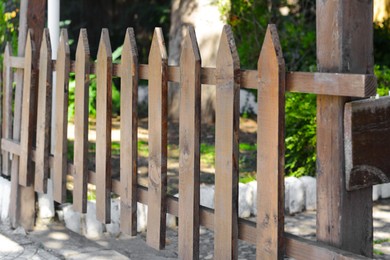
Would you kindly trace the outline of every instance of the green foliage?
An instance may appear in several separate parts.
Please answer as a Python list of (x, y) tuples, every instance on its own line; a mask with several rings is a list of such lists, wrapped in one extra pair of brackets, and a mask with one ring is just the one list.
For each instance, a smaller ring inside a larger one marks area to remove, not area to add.
[(5, 47), (7, 42), (10, 42), (13, 50), (16, 54), (17, 48), (18, 33), (19, 15), (19, 8), (18, 10), (19, 1), (13, 0), (0, 0), (0, 69), (2, 68), (3, 62), (3, 55)]
[(285, 144), (286, 148), (285, 167), (286, 175), (298, 177), (305, 175), (315, 176), (316, 148), (316, 96), (314, 95), (298, 93), (286, 93), (286, 135)]
[(378, 85), (377, 92), (380, 96), (387, 96), (389, 95), (390, 85), (390, 69), (388, 66), (384, 65), (375, 65), (374, 70), (375, 75), (377, 78)]

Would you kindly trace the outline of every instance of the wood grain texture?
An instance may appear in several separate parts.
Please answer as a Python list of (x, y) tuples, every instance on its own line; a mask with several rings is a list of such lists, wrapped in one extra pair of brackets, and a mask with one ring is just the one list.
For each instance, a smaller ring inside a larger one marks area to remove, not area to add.
[(184, 39), (180, 60), (180, 70), (181, 74), (180, 79), (180, 121), (179, 148), (180, 152), (179, 161), (179, 221), (180, 221), (178, 234), (179, 238), (179, 259), (199, 259), (199, 227), (200, 179), (200, 146), (201, 88), (200, 79), (201, 59), (194, 28), (189, 26), (187, 34)]
[[(340, 97), (319, 95), (317, 99), (317, 234), (318, 240), (354, 253), (372, 257), (373, 242), (372, 225), (372, 189), (368, 188), (348, 193), (345, 188), (345, 176), (343, 126), (344, 104), (348, 99)], [(372, 37), (373, 33), (372, 20), (372, 1), (324, 1), (318, 0), (316, 5), (317, 19), (317, 51), (318, 69), (322, 72), (335, 72), (372, 74), (373, 64), (373, 58)]]
[(34, 178), (36, 192), (47, 193), (47, 181), (49, 174), (49, 162), (50, 146), (51, 116), (52, 94), (52, 82), (51, 59), (52, 54), (51, 49), (49, 30), (45, 28), (40, 50), (39, 65), (39, 80), (38, 84), (37, 119), (36, 142), (35, 180)]
[(154, 248), (161, 249), (165, 247), (166, 224), (166, 201), (167, 179), (167, 87), (167, 54), (162, 32), (161, 28), (155, 28), (149, 55), (149, 91), (148, 108), (149, 118), (148, 122), (149, 126), (149, 161), (148, 206), (149, 204), (147, 219), (148, 226), (147, 235), (147, 243)]
[(61, 29), (59, 44), (57, 53), (56, 82), (55, 89), (56, 96), (55, 98), (56, 114), (54, 119), (55, 123), (56, 134), (54, 139), (55, 143), (53, 169), (53, 174), (52, 178), (53, 182), (54, 200), (60, 203), (65, 203), (66, 199), (66, 185), (67, 163), (67, 132), (68, 110), (69, 77), (70, 61), (70, 53), (68, 41), (68, 34), (66, 29)]
[(112, 52), (109, 37), (109, 33), (107, 29), (103, 29), (101, 35), (98, 52), (97, 59), (96, 79), (97, 83), (96, 106), (96, 136), (98, 136), (96, 143), (96, 160), (95, 160), (97, 180), (96, 191), (96, 214), (97, 220), (103, 223), (110, 223), (111, 219), (111, 140), (112, 96)]
[(133, 28), (128, 28), (126, 32), (122, 53), (121, 64), (121, 96), (120, 105), (121, 111), (120, 126), (121, 132), (120, 145), (120, 161), (121, 199), (120, 215), (121, 223), (120, 227), (122, 232), (135, 236), (137, 233), (137, 153), (138, 145), (137, 141), (138, 125), (137, 107), (138, 103), (138, 53)]
[(33, 70), (33, 60), (35, 53), (35, 45), (32, 41), (31, 31), (29, 31), (26, 44), (25, 53), (25, 64), (23, 82), (23, 95), (21, 120), (21, 152), (19, 166), (19, 184), (25, 186), (30, 186), (33, 181), (33, 170), (31, 162), (31, 154), (33, 138), (35, 131), (35, 122), (36, 116), (35, 112), (36, 102), (35, 97), (36, 99), (35, 73)]
[(257, 259), (283, 259), (284, 255), (284, 242), (283, 238), (284, 226), (284, 130), (285, 106), (284, 102), (285, 96), (285, 65), (281, 48), (277, 32), (275, 25), (268, 25), (267, 31), (265, 37), (258, 62), (259, 83), (258, 94), (258, 128), (257, 145), (258, 149), (257, 158), (257, 178), (258, 182), (257, 205), (258, 210), (257, 221), (257, 234), (256, 253)]
[(331, 73), (323, 73), (317, 72), (313, 73), (307, 72), (290, 72), (286, 74), (286, 87), (288, 91), (292, 92), (311, 93), (321, 95), (349, 96), (358, 97), (365, 97), (374, 96), (376, 93), (376, 88), (377, 84), (375, 75), (369, 74), (353, 74)]
[[(11, 44), (7, 43), (5, 48), (3, 60), (3, 73), (2, 96), (3, 101), (2, 106), (2, 138), (12, 138), (12, 114), (13, 92), (13, 77), (12, 68), (9, 63), (10, 63), (10, 58), (12, 54), (12, 49)], [(11, 176), (11, 170), (10, 153), (3, 151), (2, 154), (2, 174), (7, 176)]]
[(346, 103), (344, 113), (344, 136), (346, 183), (347, 190), (356, 190), (378, 184), (390, 182), (390, 164), (386, 155), (390, 154), (390, 96), (377, 99), (368, 99)]
[(214, 255), (215, 259), (237, 259), (238, 235), (238, 161), (239, 153), (238, 146), (239, 112), (240, 64), (238, 55), (231, 29), (229, 26), (224, 26), (217, 55), (216, 68), (216, 77), (217, 81), (216, 90), (216, 121), (215, 125), (216, 129), (215, 142), (216, 159), (215, 172), (215, 232)]
[(79, 35), (78, 43), (76, 51), (75, 78), (76, 83), (75, 88), (75, 129), (74, 152), (74, 177), (73, 206), (76, 212), (86, 213), (87, 209), (87, 190), (88, 168), (88, 135), (89, 97), (89, 87), (90, 53), (87, 35), (87, 31), (85, 29), (81, 29)]

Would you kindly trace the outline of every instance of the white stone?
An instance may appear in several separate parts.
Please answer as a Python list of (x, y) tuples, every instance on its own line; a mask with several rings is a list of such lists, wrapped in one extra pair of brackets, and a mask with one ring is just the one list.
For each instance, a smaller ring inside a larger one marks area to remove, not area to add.
[(252, 93), (247, 90), (241, 89), (240, 92), (240, 113), (249, 112), (253, 112), (251, 113), (257, 114), (258, 107), (255, 97)]
[(305, 209), (308, 210), (316, 210), (316, 194), (317, 196), (316, 189), (316, 179), (313, 177), (307, 176), (304, 176), (299, 178), (299, 180), (303, 183), (304, 187), (305, 197)]
[(257, 181), (255, 180), (256, 181), (252, 181), (246, 184), (251, 187), (253, 202), (251, 210), (251, 214), (256, 216), (257, 214), (257, 186)]
[(103, 233), (103, 229), (104, 225), (97, 220), (96, 217), (96, 202), (94, 201), (88, 201), (87, 206), (87, 213), (85, 216), (85, 231), (84, 235), (87, 237), (92, 238), (96, 238), (101, 237)]
[(201, 184), (200, 189), (200, 205), (210, 208), (214, 208), (214, 195), (215, 197), (214, 185), (211, 185)]
[(40, 193), (38, 193), (39, 216), (41, 219), (45, 219), (54, 217), (55, 215), (54, 205), (53, 192), (53, 184), (50, 178), (47, 181), (47, 192), (46, 194)]
[(373, 201), (377, 201), (381, 196), (381, 185), (373, 185), (373, 192), (372, 197)]
[(1, 221), (4, 222), (8, 220), (9, 214), (9, 209), (11, 190), (11, 182), (4, 178), (0, 177), (0, 199)]
[(244, 218), (245, 218), (249, 217), (251, 213), (251, 209), (253, 208), (253, 193), (252, 186), (247, 184), (239, 183), (239, 209), (239, 217)]
[(106, 231), (112, 236), (117, 237), (120, 233), (120, 200), (118, 199), (112, 199), (111, 202), (111, 223), (107, 224), (106, 225)]
[(300, 212), (304, 209), (305, 197), (304, 186), (302, 182), (298, 178), (294, 177), (288, 177), (286, 178), (285, 179), (285, 198), (287, 198), (285, 202), (287, 203), (288, 208), (287, 213), (292, 214), (294, 214)]
[(386, 199), (386, 198), (390, 198), (390, 183), (385, 183), (387, 184), (381, 184), (381, 198)]
[(146, 231), (147, 225), (147, 205), (145, 205), (141, 203), (137, 202), (137, 232), (142, 232)]
[(63, 211), (64, 218), (65, 224), (66, 227), (76, 233), (81, 234), (81, 214), (73, 210), (73, 206), (70, 204), (69, 204), (62, 207)]
[(176, 216), (172, 215), (167, 213), (166, 216), (166, 226), (170, 228), (174, 228), (178, 226), (177, 225)]

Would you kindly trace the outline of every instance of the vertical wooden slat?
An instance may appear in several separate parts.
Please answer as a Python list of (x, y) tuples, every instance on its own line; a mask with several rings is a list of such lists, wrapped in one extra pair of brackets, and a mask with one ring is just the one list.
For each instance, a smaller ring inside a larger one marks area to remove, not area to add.
[(43, 35), (40, 52), (39, 65), (38, 101), (37, 102), (37, 120), (36, 143), (35, 175), (35, 191), (42, 193), (47, 193), (47, 180), (49, 173), (50, 138), (51, 120), (52, 86), (51, 53), (51, 46), (49, 33), (48, 29), (45, 29)]
[(201, 59), (194, 28), (189, 26), (187, 37), (186, 35), (182, 49), (180, 63), (180, 79), (181, 83), (180, 104), (180, 133), (179, 148), (180, 152), (179, 173), (179, 230), (178, 234), (179, 238), (179, 259), (199, 259), (199, 224), (200, 182), (200, 140), (201, 98), (201, 86), (200, 81)]
[[(333, 246), (355, 253), (371, 257), (373, 252), (372, 203), (372, 187), (350, 192), (345, 190), (345, 166), (343, 126), (344, 106), (348, 98), (319, 95), (317, 99), (317, 239)], [(326, 72), (373, 73), (373, 28), (372, 24), (373, 6), (373, 1), (318, 1), (316, 2), (317, 22), (317, 58), (319, 71)]]
[(73, 204), (75, 211), (82, 213), (86, 213), (87, 207), (87, 196), (88, 174), (88, 120), (89, 112), (88, 108), (89, 92), (90, 54), (86, 28), (80, 30), (80, 31), (76, 53), (75, 72), (75, 79), (76, 83), (75, 90), (75, 129), (74, 152), (74, 179)]
[[(3, 64), (3, 89), (2, 95), (3, 95), (2, 118), (2, 137), (8, 139), (12, 138), (12, 103), (13, 93), (12, 84), (13, 80), (12, 73), (12, 69), (10, 66), (10, 58), (12, 54), (11, 44), (7, 43), (4, 53)], [(8, 152), (2, 151), (2, 174), (9, 176), (11, 168), (10, 170), (11, 165)]]
[(66, 185), (67, 163), (67, 128), (68, 106), (68, 93), (69, 81), (70, 59), (70, 52), (68, 42), (68, 34), (66, 29), (61, 30), (59, 44), (57, 53), (56, 72), (56, 86), (55, 84), (56, 92), (56, 104), (53, 104), (56, 106), (55, 122), (55, 127), (56, 131), (55, 138), (54, 160), (53, 167), (53, 174), (52, 178), (53, 180), (54, 200), (60, 203), (64, 203), (66, 199)]
[(96, 136), (98, 137), (96, 141), (96, 174), (97, 178), (96, 193), (96, 200), (97, 204), (96, 208), (97, 212), (97, 220), (103, 223), (108, 223), (112, 220), (110, 215), (111, 207), (111, 200), (110, 196), (111, 190), (111, 128), (112, 106), (112, 54), (109, 37), (109, 33), (107, 29), (103, 29), (101, 35), (98, 52), (96, 74), (97, 86), (96, 109)]
[(121, 131), (120, 166), (121, 194), (121, 213), (120, 217), (121, 221), (121, 231), (134, 236), (137, 232), (137, 198), (136, 194), (137, 188), (137, 135), (138, 119), (137, 114), (138, 92), (138, 53), (133, 28), (128, 28), (126, 32), (122, 53), (121, 66), (121, 115), (120, 125)]
[(215, 259), (237, 259), (238, 254), (237, 250), (238, 242), (238, 177), (239, 169), (238, 160), (239, 152), (238, 148), (239, 112), (240, 63), (232, 32), (230, 27), (226, 25), (223, 30), (217, 55), (216, 70), (216, 131), (215, 144), (216, 148), (215, 191), (215, 242), (214, 249)]
[(21, 121), (21, 140), (20, 142), (21, 152), (19, 164), (19, 184), (24, 186), (28, 186), (32, 184), (33, 176), (33, 171), (32, 166), (31, 155), (33, 136), (35, 132), (34, 125), (34, 112), (36, 104), (35, 100), (36, 94), (36, 87), (34, 83), (34, 76), (32, 65), (33, 57), (35, 54), (35, 45), (32, 41), (32, 33), (30, 29), (27, 38), (25, 53), (25, 62), (23, 82), (23, 91)]
[(151, 246), (157, 249), (161, 249), (165, 247), (166, 215), (166, 208), (167, 162), (167, 69), (167, 54), (162, 32), (161, 28), (156, 28), (154, 32), (152, 43), (149, 55), (149, 98), (148, 102), (149, 124), (149, 159), (148, 210), (147, 221), (148, 225), (147, 236), (147, 243)]
[(283, 234), (284, 230), (284, 122), (285, 112), (284, 108), (285, 78), (285, 66), (277, 32), (275, 25), (269, 25), (266, 34), (258, 62), (258, 75), (260, 79), (258, 87), (258, 111), (257, 115), (258, 129), (257, 145), (258, 149), (257, 158), (257, 179), (258, 183), (257, 204), (258, 211), (257, 220), (257, 240), (256, 251), (257, 259), (283, 259), (284, 253)]

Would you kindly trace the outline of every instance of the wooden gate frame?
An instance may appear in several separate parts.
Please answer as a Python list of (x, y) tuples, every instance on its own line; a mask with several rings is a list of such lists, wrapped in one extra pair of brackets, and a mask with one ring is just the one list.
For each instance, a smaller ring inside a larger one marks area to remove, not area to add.
[[(375, 92), (373, 76), (338, 74), (293, 72), (285, 74), (281, 60), (277, 58), (281, 51), (275, 41), (272, 26), (268, 31), (264, 46), (270, 45), (276, 52), (276, 71), (279, 76), (278, 82), (282, 87), (285, 83), (287, 91), (299, 91), (319, 94), (318, 101), (318, 151), (319, 163), (317, 231), (318, 239), (337, 247), (372, 257), (372, 211), (371, 188), (352, 193), (345, 192), (343, 176), (343, 128), (342, 121), (345, 98), (335, 96), (344, 96), (367, 97)], [(318, 37), (317, 38), (319, 69), (327, 71), (337, 70), (361, 73), (372, 73), (371, 53), (372, 49), (372, 27), (370, 19), (372, 15), (372, 1), (365, 3), (343, 2), (345, 1), (325, 2), (317, 1), (317, 10), (322, 16), (317, 15), (317, 19), (322, 19), (329, 22), (317, 22)], [(245, 240), (258, 243), (258, 257), (280, 258), (284, 247), (282, 242), (285, 241), (287, 253), (295, 258), (310, 257), (311, 251), (313, 257), (357, 257), (344, 252), (297, 238), (293, 236), (280, 234), (281, 227), (273, 228), (276, 237), (266, 241), (256, 241), (256, 232), (253, 225), (241, 220), (237, 231), (232, 231), (233, 247), (237, 236)], [(13, 191), (28, 191), (30, 203), (20, 202), (12, 204), (30, 208), (29, 213), (18, 215), (10, 211), (15, 227), (18, 219), (25, 227), (32, 227), (31, 220), (22, 219), (32, 212), (31, 207), (31, 188), (20, 186), (15, 190), (15, 177), (13, 177)], [(251, 87), (257, 80), (257, 71), (241, 71), (235, 75), (243, 87)], [(14, 154), (13, 165), (16, 158), (24, 153), (15, 142), (9, 141), (9, 133), (2, 140), (2, 149)], [(202, 83), (221, 84), (225, 87), (225, 82), (214, 81), (214, 75), (220, 73), (218, 68), (214, 71), (205, 69), (200, 72)], [(213, 213), (203, 208), (200, 212), (200, 224), (213, 228)], [(8, 68), (15, 68), (19, 70), (24, 67), (25, 61), (20, 58), (8, 56)], [(167, 67), (165, 80), (180, 81), (178, 68)], [(178, 201), (170, 197), (166, 202), (168, 212), (178, 215)], [(137, 187), (138, 200), (147, 204), (147, 191)], [(148, 242), (155, 247), (160, 248), (164, 245), (161, 239), (151, 241), (148, 237)], [(282, 164), (279, 160), (282, 154), (275, 158), (275, 170), (280, 173)], [(112, 190), (121, 195), (120, 183), (112, 181)], [(35, 8), (30, 9), (32, 14), (36, 14), (45, 1), (37, 1)], [(89, 172), (89, 182), (96, 183), (96, 174)], [(111, 190), (111, 180), (106, 178), (104, 186)], [(339, 140), (336, 146), (330, 146), (329, 142), (333, 142), (330, 136)], [(329, 116), (334, 124), (330, 131), (324, 126), (329, 126)], [(231, 41), (227, 40), (226, 46), (233, 54)], [(273, 206), (269, 210), (276, 210), (276, 214), (282, 214), (282, 210)], [(267, 86), (267, 78), (262, 78), (260, 85)], [(283, 145), (280, 136), (275, 139), (277, 145)], [(22, 178), (21, 184), (29, 184), (29, 178)], [(361, 41), (364, 34), (370, 35), (367, 41)], [(340, 59), (336, 61), (330, 53), (336, 53)], [(101, 221), (107, 220), (107, 213), (100, 216)], [(235, 258), (237, 253), (232, 249), (230, 257)], [(361, 216), (353, 221), (348, 220), (352, 216)], [(13, 198), (19, 199), (24, 196), (14, 194)], [(140, 79), (147, 70), (144, 66), (144, 72), (140, 71)], [(259, 64), (259, 72), (263, 58), (260, 55)], [(27, 6), (27, 1), (22, 1), (22, 8)], [(280, 97), (273, 102), (280, 105)], [(107, 58), (110, 54), (106, 52), (103, 56)], [(258, 223), (263, 220), (259, 214)], [(264, 253), (259, 252), (266, 245)], [(332, 152), (327, 151), (328, 147), (332, 147)], [(31, 44), (32, 55), (35, 49)], [(363, 44), (363, 53), (359, 44)], [(38, 23), (38, 31), (42, 26)], [(19, 48), (19, 54), (21, 53), (23, 48)], [(262, 160), (261, 152), (258, 159)], [(228, 32), (225, 37), (231, 37)], [(233, 65), (234, 71), (239, 71)], [(67, 171), (72, 172), (72, 166)], [(334, 23), (335, 19), (341, 23)], [(281, 180), (274, 180), (277, 184)], [(277, 203), (272, 205), (279, 205), (277, 196)], [(14, 136), (13, 141), (19, 138)], [(304, 249), (313, 249), (309, 252)], [(327, 38), (329, 33), (333, 36)], [(165, 206), (162, 204), (161, 212)], [(32, 154), (27, 156), (37, 157)], [(362, 205), (363, 200), (363, 208), (357, 207)], [(27, 148), (27, 154), (31, 148)], [(37, 56), (31, 55), (32, 59)], [(333, 33), (335, 29), (338, 33)], [(275, 127), (280, 127), (280, 123)]]

